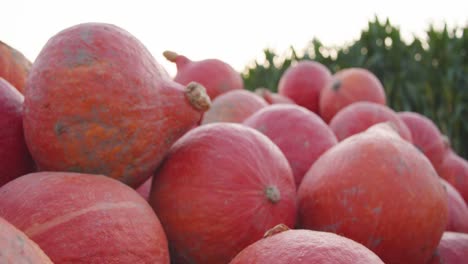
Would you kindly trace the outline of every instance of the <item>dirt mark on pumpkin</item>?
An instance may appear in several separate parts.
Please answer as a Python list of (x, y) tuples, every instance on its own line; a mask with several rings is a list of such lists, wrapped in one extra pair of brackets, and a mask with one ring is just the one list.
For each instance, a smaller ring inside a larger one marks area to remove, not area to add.
[(54, 131), (57, 136), (61, 136), (63, 134), (67, 132), (67, 128), (66, 128), (65, 124), (61, 123), (63, 122), (57, 121), (55, 125), (54, 126)]
[(370, 237), (367, 244), (368, 244), (370, 249), (374, 249), (375, 248), (382, 242), (382, 238), (378, 238)]
[(398, 156), (398, 157), (394, 158), (396, 159), (395, 163), (396, 161), (395, 167), (397, 171), (397, 174), (401, 176), (405, 175), (407, 172), (411, 171), (411, 169), (410, 167), (404, 159)]
[(65, 65), (69, 68), (74, 68), (82, 66), (90, 66), (94, 64), (97, 60), (97, 57), (89, 50), (85, 47), (81, 47), (74, 49), (68, 48), (64, 50), (65, 55), (63, 61)]
[(381, 214), (382, 210), (382, 206), (377, 206), (379, 207), (376, 207), (372, 209), (373, 213), (377, 215)]

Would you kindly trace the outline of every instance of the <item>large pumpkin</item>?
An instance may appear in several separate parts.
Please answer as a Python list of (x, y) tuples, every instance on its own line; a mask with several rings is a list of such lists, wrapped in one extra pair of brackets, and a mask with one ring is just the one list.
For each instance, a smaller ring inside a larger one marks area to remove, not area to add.
[(10, 182), (0, 188), (0, 215), (23, 232), (32, 240), (38, 244), (54, 263), (81, 263), (85, 264), (96, 263), (154, 263), (169, 264), (169, 254), (166, 236), (156, 215), (147, 202), (134, 190), (119, 181), (100, 175), (94, 175), (66, 172), (39, 172), (25, 175)]
[(347, 238), (328, 232), (324, 232), (308, 230), (290, 230), (285, 226), (280, 224), (269, 230), (265, 234), (264, 238), (259, 240), (242, 250), (229, 264), (301, 264), (305, 263), (322, 264), (327, 264), (331, 263), (336, 264), (383, 264), (379, 257), (361, 244)]
[(404, 122), (400, 118), (397, 113), (387, 106), (373, 102), (361, 101), (350, 104), (338, 112), (329, 123), (330, 127), (335, 134), (339, 141), (344, 140), (344, 139), (353, 135), (364, 131), (375, 124), (386, 122), (391, 122), (402, 138), (412, 143), (412, 137), (411, 132)]
[(346, 68), (337, 72), (332, 76), (332, 80), (328, 82), (326, 86), (321, 90), (319, 100), (319, 112), (324, 121), (328, 123), (337, 113), (350, 104), (361, 101), (365, 101), (385, 105), (386, 103), (386, 95), (382, 84), (378, 78), (370, 71), (364, 68)]
[(239, 124), (227, 123), (217, 123), (200, 126), (190, 131), (174, 144), (164, 162), (154, 176), (149, 201), (159, 217), (168, 237), (171, 253), (171, 260), (175, 263), (227, 263), (244, 248), (262, 237), (265, 231), (280, 223), (284, 223), (290, 226), (294, 226), (296, 215), (296, 189), (291, 169), (286, 158), (278, 147), (265, 136), (256, 130)]
[(192, 83), (185, 88), (171, 80), (167, 73), (154, 59), (142, 43), (125, 30), (113, 25), (101, 23), (84, 23), (65, 29), (49, 39), (32, 66), (26, 85), (24, 108), (24, 127), (26, 142), (40, 170), (47, 171), (68, 171), (85, 173), (102, 174), (119, 180), (133, 187), (137, 187), (150, 177), (174, 141), (199, 122), (203, 112), (209, 108), (209, 99), (202, 86)]
[(211, 58), (194, 61), (183, 55), (178, 54), (172, 51), (164, 51), (163, 54), (167, 60), (176, 64), (177, 68), (177, 73), (174, 79), (177, 82), (186, 85), (193, 81), (201, 84), (206, 88), (206, 92), (213, 101), (218, 96), (226, 92), (244, 88), (243, 80), (241, 74), (238, 72), (230, 65), (226, 62), (218, 59)]
[(243, 90), (235, 90), (224, 93), (214, 99), (211, 107), (204, 115), (202, 122), (204, 124), (219, 122), (223, 122), (242, 123), (247, 118), (260, 109), (269, 105), (263, 98), (250, 91), (241, 89)]
[(316, 61), (303, 60), (292, 66), (291, 66), (284, 72), (279, 81), (278, 86), (278, 93), (291, 99), (300, 106), (304, 107), (313, 112), (319, 114), (319, 99), (321, 91), (325, 88), (327, 84), (331, 79), (332, 76), (330, 70), (324, 65)]
[(243, 124), (254, 128), (266, 135), (282, 150), (288, 160), (293, 172), (295, 178), (296, 186), (300, 184), (304, 175), (311, 166), (324, 152), (337, 143), (336, 137), (332, 131), (324, 121), (316, 114), (303, 107), (293, 104), (279, 104), (266, 107), (258, 111), (244, 121)]
[(446, 194), (433, 167), (427, 158), (410, 143), (400, 138), (398, 134), (390, 129), (384, 129), (382, 123), (366, 131), (350, 137), (331, 148), (318, 159), (307, 173), (298, 191), (299, 209), (299, 227), (304, 228), (333, 232), (352, 239), (366, 246), (373, 251), (387, 264), (405, 263), (424, 263), (429, 260), (439, 241), (446, 226), (448, 210)]

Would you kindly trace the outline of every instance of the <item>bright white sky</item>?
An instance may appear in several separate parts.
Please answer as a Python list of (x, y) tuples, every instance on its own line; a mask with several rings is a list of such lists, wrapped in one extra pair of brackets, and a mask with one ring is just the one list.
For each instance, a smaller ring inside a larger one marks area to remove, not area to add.
[(412, 33), (420, 34), (427, 28), (429, 21), (438, 24), (445, 21), (450, 25), (466, 25), (468, 21), (468, 0), (425, 1), (397, 0), (390, 1), (366, 0), (343, 1), (333, 0), (320, 1), (294, 0), (283, 1), (243, 0), (226, 1), (218, 0), (172, 0), (134, 1), (81, 0), (77, 1), (29, 0), (5, 0), (1, 5), (0, 26), (0, 39), (19, 50), (33, 61), (49, 38), (61, 30), (73, 25), (84, 22), (105, 22), (114, 24), (125, 29), (142, 41), (155, 57), (173, 76), (176, 71), (175, 66), (165, 61), (161, 54), (166, 48), (185, 55), (194, 60), (209, 58), (217, 58), (225, 61), (241, 72), (249, 62), (261, 57), (263, 49), (267, 47), (273, 48), (282, 54), (291, 45), (299, 49), (303, 49), (313, 37), (317, 37), (326, 45), (344, 44), (357, 38), (368, 22), (376, 14), (382, 19), (389, 17), (392, 24), (399, 26), (405, 35), (410, 37)]

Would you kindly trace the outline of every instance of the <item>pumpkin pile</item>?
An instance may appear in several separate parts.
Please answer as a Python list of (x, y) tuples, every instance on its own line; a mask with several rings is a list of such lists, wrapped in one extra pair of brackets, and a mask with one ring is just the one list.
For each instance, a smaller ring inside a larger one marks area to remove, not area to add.
[(244, 88), (241, 76), (226, 62), (216, 59), (194, 60), (172, 51), (163, 51), (164, 58), (176, 64), (178, 73), (172, 78), (140, 41), (127, 31), (115, 25), (103, 23), (83, 23), (62, 30), (49, 39), (32, 64), (20, 52), (0, 42), (0, 220), (0, 263), (201, 263), (205, 264), (288, 263), (385, 263), (390, 264), (463, 263), (467, 258), (468, 212), (468, 162), (453, 151), (449, 141), (432, 121), (417, 112), (395, 112), (386, 103), (384, 87), (371, 71), (359, 68), (350, 68), (334, 73), (318, 62), (304, 61), (290, 67), (280, 79), (278, 94), (260, 86), (253, 92)]

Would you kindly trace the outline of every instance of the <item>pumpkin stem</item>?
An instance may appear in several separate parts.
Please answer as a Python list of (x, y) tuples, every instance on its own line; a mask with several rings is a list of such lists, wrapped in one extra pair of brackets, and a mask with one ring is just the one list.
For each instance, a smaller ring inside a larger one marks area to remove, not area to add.
[(275, 186), (269, 186), (265, 188), (265, 194), (269, 201), (275, 204), (281, 200), (281, 195), (277, 187)]
[(268, 89), (263, 87), (258, 87), (260, 88), (256, 88), (254, 92), (259, 95), (262, 96), (266, 93), (270, 92), (269, 91)]
[(163, 52), (163, 56), (169, 61), (175, 63), (178, 69), (183, 66), (190, 62), (190, 60), (186, 57), (177, 53), (172, 51), (167, 50)]
[(170, 51), (165, 51), (164, 50), (163, 55), (168, 61), (175, 62), (178, 56), (179, 56), (176, 52)]
[(446, 149), (451, 148), (451, 143), (449, 137), (447, 135), (443, 134), (442, 137), (444, 144), (444, 145)]
[(264, 238), (266, 238), (274, 235), (285, 231), (290, 230), (290, 228), (284, 224), (281, 223), (270, 229), (266, 231), (263, 237)]
[(272, 103), (271, 93), (267, 88), (261, 87), (256, 89), (255, 88), (255, 93), (263, 98), (270, 104)]
[(206, 89), (201, 84), (194, 82), (190, 82), (186, 87), (185, 91), (185, 95), (186, 97), (194, 108), (202, 112), (204, 112), (208, 110), (211, 106), (211, 102), (210, 98), (206, 92)]

